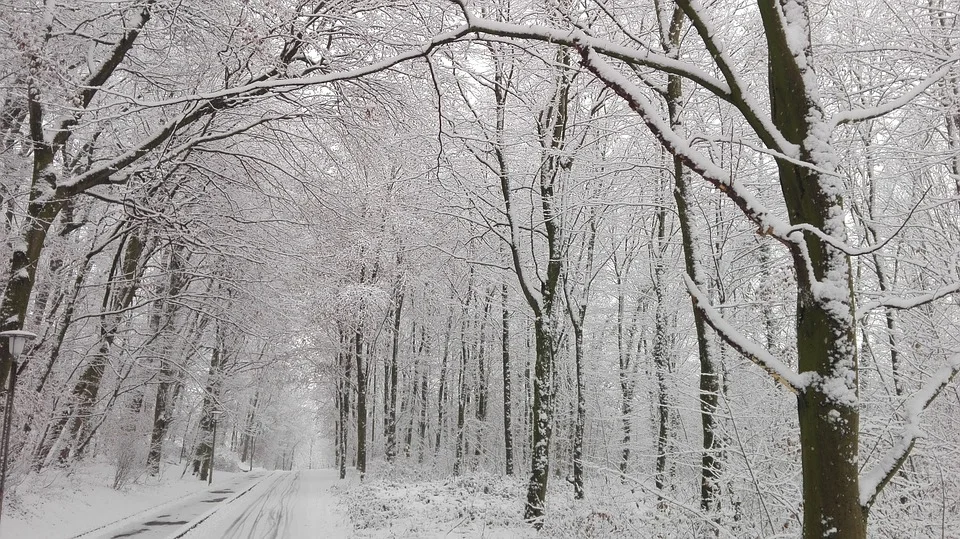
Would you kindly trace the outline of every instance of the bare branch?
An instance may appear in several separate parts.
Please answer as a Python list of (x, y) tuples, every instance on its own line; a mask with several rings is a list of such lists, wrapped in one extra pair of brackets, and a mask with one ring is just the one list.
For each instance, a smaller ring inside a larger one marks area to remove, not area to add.
[(864, 509), (869, 509), (875, 501), (877, 496), (899, 470), (909, 456), (916, 442), (923, 434), (920, 424), (923, 412), (939, 395), (946, 386), (950, 384), (960, 370), (960, 354), (948, 359), (948, 364), (939, 369), (911, 399), (905, 403), (905, 421), (900, 437), (894, 444), (890, 451), (869, 471), (860, 477), (860, 502)]
[(695, 309), (703, 315), (704, 319), (721, 337), (730, 346), (746, 358), (760, 367), (792, 393), (799, 394), (807, 386), (807, 378), (794, 372), (786, 365), (761, 346), (749, 339), (726, 322), (720, 314), (710, 305), (709, 300), (685, 272), (682, 277), (693, 300)]

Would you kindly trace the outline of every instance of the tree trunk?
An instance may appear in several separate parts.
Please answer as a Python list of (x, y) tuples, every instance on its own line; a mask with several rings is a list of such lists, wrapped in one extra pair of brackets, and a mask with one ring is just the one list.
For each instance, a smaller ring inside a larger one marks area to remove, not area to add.
[(510, 364), (510, 314), (508, 308), (508, 283), (503, 283), (501, 288), (502, 302), (502, 374), (503, 396), (503, 425), (505, 456), (505, 474), (512, 477), (514, 470), (513, 437), (511, 422), (512, 418), (512, 401), (511, 390), (512, 382)]
[(441, 440), (444, 424), (444, 414), (447, 398), (446, 391), (449, 351), (449, 347), (453, 321), (451, 315), (448, 319), (443, 353), (440, 366), (438, 396), (437, 406), (438, 412), (437, 429), (435, 439), (435, 453), (439, 453), (441, 445)]
[[(711, 339), (702, 312), (695, 308), (695, 303), (691, 297), (698, 350), (700, 369), (699, 389), (702, 443), (700, 478), (701, 487), (700, 502), (701, 508), (707, 515), (716, 511), (719, 498), (719, 478), (721, 463), (719, 458), (720, 440), (716, 434), (716, 414), (720, 389), (720, 382)], [(674, 197), (681, 233), (685, 270), (691, 280), (702, 289), (706, 289), (707, 281), (697, 256), (693, 219), (688, 209), (693, 202), (689, 184), (689, 178), (679, 157), (673, 156)], [(670, 126), (679, 133), (682, 128), (680, 113), (682, 102), (682, 80), (679, 76), (671, 74), (668, 78), (667, 104)], [(665, 52), (674, 57), (678, 57), (684, 17), (682, 9), (676, 7), (667, 32), (668, 40), (664, 45)], [(764, 305), (765, 315), (769, 310), (769, 305)]]
[(342, 373), (340, 378), (341, 388), (339, 395), (340, 401), (340, 422), (340, 438), (339, 442), (340, 450), (340, 459), (339, 474), (341, 480), (346, 478), (346, 463), (348, 451), (348, 435), (350, 427), (350, 407), (352, 391), (351, 358), (351, 348), (353, 341), (345, 330), (341, 327), (341, 344), (339, 356), (342, 367)]
[[(4, 290), (3, 302), (0, 306), (0, 331), (17, 330), (23, 329), (42, 248), (49, 228), (63, 207), (63, 202), (56, 199), (49, 202), (39, 201), (41, 182), (52, 184), (57, 178), (47, 169), (52, 165), (53, 155), (47, 156), (35, 155), (34, 180), (27, 211), (23, 242), (14, 242), (14, 248), (10, 256), (8, 275), (9, 279)], [(6, 388), (12, 359), (6, 346), (0, 348), (0, 388)]]
[(481, 456), (483, 447), (484, 427), (487, 416), (488, 388), (486, 357), (487, 348), (486, 329), (492, 305), (492, 292), (487, 294), (479, 329), (479, 337), (477, 357), (477, 387), (475, 417), (477, 421), (477, 432), (476, 432), (474, 453), (476, 457)]
[(661, 203), (661, 209), (657, 211), (655, 224), (657, 235), (653, 244), (653, 289), (655, 302), (654, 338), (652, 351), (656, 382), (656, 398), (657, 420), (655, 482), (656, 489), (662, 493), (666, 486), (667, 453), (670, 440), (670, 429), (671, 413), (669, 399), (667, 378), (672, 368), (667, 334), (668, 326), (664, 293), (664, 249), (666, 245), (666, 213)]
[(632, 409), (635, 385), (632, 366), (633, 349), (631, 336), (634, 331), (628, 331), (625, 306), (626, 302), (623, 281), (627, 268), (614, 267), (617, 281), (617, 338), (619, 365), (619, 376), (621, 404), (621, 426), (622, 430), (621, 451), (619, 467), (622, 481), (626, 481), (629, 467), (631, 449), (630, 448), (632, 433)]
[[(799, 371), (818, 377), (820, 382), (807, 385), (798, 396), (804, 507), (804, 537), (808, 539), (828, 537), (859, 539), (866, 537), (867, 510), (860, 504), (858, 450), (859, 446), (858, 363), (855, 335), (850, 261), (846, 254), (812, 233), (804, 236), (806, 253), (795, 245), (791, 246), (798, 286), (796, 318)], [(817, 92), (809, 51), (805, 50), (798, 59), (793, 50), (795, 40), (790, 33), (798, 28), (786, 28), (780, 5), (774, 0), (760, 0), (760, 11), (767, 37), (770, 96), (774, 123), (787, 139), (801, 148), (801, 161), (830, 168), (820, 153), (828, 143), (819, 129), (825, 115), (813, 97)], [(780, 183), (791, 224), (805, 223), (816, 227), (840, 241), (846, 241), (841, 195), (836, 179), (821, 173), (815, 168), (777, 158)], [(807, 21), (806, 4), (801, 2), (801, 19)]]
[(389, 388), (387, 394), (387, 412), (385, 416), (386, 430), (386, 460), (391, 463), (396, 459), (397, 449), (396, 431), (397, 425), (397, 392), (399, 341), (402, 311), (404, 297), (400, 280), (398, 279), (394, 295), (394, 310), (392, 350), (388, 373), (388, 377), (385, 381), (385, 385)]
[(583, 308), (580, 320), (573, 324), (575, 361), (576, 395), (576, 414), (574, 426), (573, 451), (573, 482), (575, 498), (579, 500), (585, 497), (584, 483), (583, 452), (583, 444), (586, 410), (585, 391), (583, 371), (584, 352), (583, 333)]
[(473, 294), (473, 272), (471, 268), (466, 294), (466, 299), (462, 311), (460, 343), (461, 344), (460, 363), (457, 376), (458, 395), (457, 418), (457, 433), (453, 474), (460, 475), (463, 465), (465, 437), (465, 425), (467, 401), (466, 373), (469, 363), (469, 354), (468, 331), (470, 324), (470, 307)]
[(144, 266), (144, 243), (135, 234), (129, 234), (120, 245), (108, 276), (109, 280), (104, 292), (101, 308), (104, 313), (100, 317), (100, 342), (97, 351), (80, 375), (72, 393), (73, 399), (66, 433), (61, 435), (60, 461), (65, 461), (76, 448), (76, 444), (88, 429), (91, 416), (99, 394), (101, 381), (110, 358), (110, 354), (121, 324), (120, 312), (128, 308), (132, 303), (136, 292), (139, 287), (139, 277)]
[(552, 329), (542, 317), (537, 317), (534, 322), (536, 349), (536, 359), (534, 369), (533, 383), (531, 471), (524, 514), (524, 518), (539, 528), (542, 524), (542, 518), (544, 514), (550, 463), (550, 445), (553, 423), (553, 378), (555, 343)]
[[(153, 475), (159, 474), (164, 440), (173, 416), (174, 398), (174, 389), (180, 382), (180, 373), (176, 363), (171, 358), (175, 348), (171, 345), (174, 330), (173, 326), (177, 308), (173, 299), (181, 294), (187, 286), (189, 280), (183, 272), (185, 264), (185, 252), (181, 249), (175, 248), (171, 250), (167, 265), (169, 276), (166, 293), (167, 297), (156, 307), (158, 312), (151, 324), (159, 336), (159, 349), (157, 354), (160, 362), (159, 380), (154, 405), (153, 423), (147, 460), (148, 471)], [(201, 339), (206, 323), (197, 316), (192, 324), (187, 324), (194, 339)]]
[(366, 439), (367, 435), (367, 383), (364, 352), (364, 339), (362, 325), (358, 324), (354, 338), (354, 353), (357, 387), (357, 400), (356, 404), (357, 424), (357, 439), (356, 466), (361, 479), (366, 475), (367, 451)]
[(213, 447), (213, 433), (215, 417), (214, 411), (218, 403), (222, 379), (224, 356), (222, 337), (218, 337), (218, 344), (213, 348), (206, 386), (202, 405), (201, 418), (198, 426), (199, 432), (199, 442), (194, 454), (193, 467), (194, 474), (199, 474), (200, 481), (207, 481), (212, 469)]

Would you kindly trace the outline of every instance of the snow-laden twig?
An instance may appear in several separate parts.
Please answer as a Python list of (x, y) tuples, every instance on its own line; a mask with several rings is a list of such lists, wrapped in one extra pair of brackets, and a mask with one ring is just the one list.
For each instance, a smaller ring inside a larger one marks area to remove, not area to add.
[(763, 142), (769, 147), (792, 158), (797, 158), (800, 154), (798, 146), (788, 141), (768, 117), (761, 113), (762, 109), (755, 98), (748, 89), (749, 85), (744, 82), (741, 76), (734, 67), (734, 63), (727, 53), (726, 48), (706, 10), (699, 0), (681, 0), (676, 3), (684, 12), (696, 29), (715, 64), (730, 88), (730, 102), (734, 104)]
[(940, 81), (955, 65), (958, 59), (953, 56), (945, 65), (909, 90), (898, 97), (887, 102), (874, 107), (853, 109), (839, 112), (830, 117), (831, 127), (846, 123), (860, 122), (876, 118), (887, 114), (907, 105), (931, 86)]
[(881, 249), (888, 244), (891, 240), (899, 235), (909, 222), (919, 206), (922, 203), (930, 189), (928, 188), (914, 205), (906, 217), (897, 229), (885, 239), (878, 243), (860, 248), (853, 247), (818, 228), (807, 223), (799, 223), (791, 226), (790, 231), (810, 232), (825, 242), (850, 256), (862, 256), (873, 253)]
[(693, 299), (695, 307), (703, 316), (705, 321), (718, 333), (725, 342), (742, 355), (760, 367), (773, 377), (776, 381), (795, 394), (800, 393), (808, 383), (805, 377), (792, 371), (789, 367), (760, 345), (752, 341), (729, 324), (711, 305), (709, 300), (685, 272), (683, 277), (689, 293)]
[(857, 318), (859, 319), (866, 315), (869, 311), (879, 308), (888, 308), (900, 310), (907, 310), (927, 304), (960, 291), (960, 281), (941, 287), (934, 291), (924, 294), (906, 298), (897, 296), (885, 296), (871, 302), (861, 305), (857, 312)]
[(644, 95), (640, 88), (602, 58), (600, 54), (588, 47), (584, 47), (580, 49), (583, 60), (582, 64), (629, 104), (628, 105), (640, 116), (651, 132), (670, 153), (680, 158), (686, 166), (722, 192), (741, 209), (744, 215), (758, 226), (762, 234), (769, 235), (792, 247), (800, 239), (790, 237), (790, 226), (783, 220), (777, 217), (757, 198), (732, 177), (729, 172), (715, 164), (709, 157), (691, 147), (688, 142), (678, 135), (659, 114), (657, 109)]
[(887, 454), (870, 470), (860, 477), (860, 503), (866, 509), (870, 508), (878, 495), (897, 472), (909, 456), (916, 442), (923, 434), (920, 423), (925, 410), (960, 371), (960, 353), (948, 359), (948, 364), (940, 368), (924, 385), (918, 392), (905, 403), (905, 416), (904, 425), (899, 438)]
[(416, 44), (410, 49), (360, 67), (316, 75), (258, 80), (237, 86), (216, 90), (183, 95), (162, 100), (144, 100), (132, 95), (112, 94), (122, 98), (124, 102), (145, 108), (166, 107), (193, 103), (216, 102), (225, 102), (264, 95), (268, 92), (279, 93), (290, 91), (300, 88), (321, 86), (337, 82), (360, 79), (366, 76), (388, 70), (406, 62), (424, 57), (444, 45), (459, 41), (474, 31), (465, 25), (449, 31), (437, 34), (430, 39)]

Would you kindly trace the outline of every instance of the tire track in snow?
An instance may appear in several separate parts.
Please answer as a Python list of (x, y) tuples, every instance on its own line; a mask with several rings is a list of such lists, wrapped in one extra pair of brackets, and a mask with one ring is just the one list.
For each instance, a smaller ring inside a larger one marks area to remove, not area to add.
[(290, 508), (299, 490), (300, 479), (298, 471), (287, 475), (278, 481), (235, 519), (226, 530), (225, 537), (260, 539), (277, 539), (284, 536), (289, 526), (291, 512)]

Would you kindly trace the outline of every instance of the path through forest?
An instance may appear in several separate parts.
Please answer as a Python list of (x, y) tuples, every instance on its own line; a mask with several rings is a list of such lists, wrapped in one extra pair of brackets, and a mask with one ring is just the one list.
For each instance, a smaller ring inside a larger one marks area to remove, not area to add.
[(347, 537), (351, 528), (343, 510), (330, 488), (338, 480), (334, 470), (307, 470), (289, 472), (255, 473), (196, 495), (187, 497), (180, 503), (165, 506), (161, 510), (143, 513), (142, 517), (84, 536), (105, 539), (200, 538), (219, 537), (244, 538), (290, 538), (323, 536), (332, 538)]
[(339, 479), (335, 470), (305, 470), (299, 471), (274, 473), (258, 484), (247, 493), (220, 507), (206, 519), (180, 537), (191, 539), (215, 537), (228, 537), (240, 539), (325, 537), (333, 539), (349, 536), (352, 529), (344, 509), (330, 488)]

